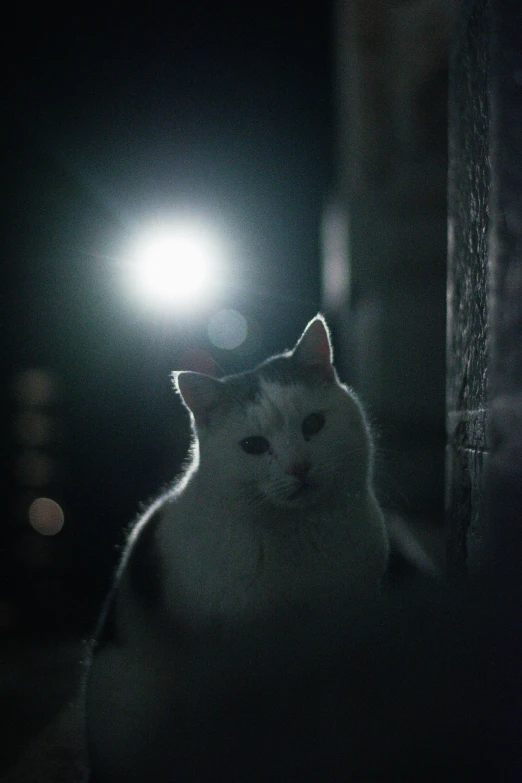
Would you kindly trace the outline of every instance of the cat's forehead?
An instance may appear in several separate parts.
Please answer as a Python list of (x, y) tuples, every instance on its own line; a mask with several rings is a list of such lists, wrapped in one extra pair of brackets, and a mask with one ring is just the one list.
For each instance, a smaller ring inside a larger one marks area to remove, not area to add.
[(265, 430), (274, 427), (281, 427), (288, 421), (303, 415), (303, 411), (307, 409), (318, 393), (300, 383), (282, 383), (260, 377), (259, 382), (258, 393), (255, 399), (248, 404), (245, 411), (246, 417), (254, 424)]
[[(223, 392), (220, 402), (221, 410), (237, 419), (244, 425), (247, 420), (250, 426), (262, 428), (279, 427), (293, 416), (300, 415), (312, 405), (322, 407), (328, 393), (322, 375), (312, 367), (305, 367), (294, 361), (292, 354), (288, 353), (270, 358), (252, 370), (223, 378)], [(312, 398), (323, 401), (313, 403)]]

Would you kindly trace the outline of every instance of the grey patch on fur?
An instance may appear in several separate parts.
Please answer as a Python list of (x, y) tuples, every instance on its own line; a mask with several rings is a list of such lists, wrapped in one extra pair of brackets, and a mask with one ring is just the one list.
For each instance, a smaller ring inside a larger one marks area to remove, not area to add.
[(219, 408), (222, 412), (228, 412), (236, 406), (245, 407), (259, 399), (261, 395), (261, 380), (278, 383), (284, 386), (301, 385), (307, 388), (316, 388), (327, 383), (324, 379), (324, 372), (321, 367), (304, 366), (291, 355), (282, 354), (271, 358), (262, 363), (252, 370), (233, 375), (227, 376), (222, 379), (223, 389), (220, 401)]

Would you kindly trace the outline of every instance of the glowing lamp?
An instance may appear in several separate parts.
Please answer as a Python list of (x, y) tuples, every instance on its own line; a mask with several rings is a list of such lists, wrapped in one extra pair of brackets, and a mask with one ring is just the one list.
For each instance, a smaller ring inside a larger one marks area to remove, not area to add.
[(135, 295), (154, 307), (175, 310), (191, 308), (205, 302), (216, 285), (220, 254), (218, 244), (207, 232), (196, 228), (180, 225), (164, 230), (153, 232), (143, 237), (137, 244), (133, 254), (132, 267), (133, 284)]

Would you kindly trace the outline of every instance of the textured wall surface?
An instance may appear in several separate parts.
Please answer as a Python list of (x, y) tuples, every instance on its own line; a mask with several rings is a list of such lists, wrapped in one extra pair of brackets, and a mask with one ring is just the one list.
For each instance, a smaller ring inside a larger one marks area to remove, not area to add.
[(491, 159), (492, 181), (491, 185), (489, 251), (489, 323), (491, 352), (489, 378), (490, 411), (488, 416), (487, 433), (490, 451), (486, 465), (486, 515), (492, 534), (492, 561), (501, 563), (497, 572), (505, 577), (510, 571), (516, 586), (520, 587), (522, 540), (521, 526), (522, 518), (522, 7), (519, 0), (495, 0), (491, 3), (493, 12), (491, 72), (492, 79), (491, 122)]
[(451, 64), (450, 117), (449, 247), (447, 359), (447, 507), (449, 523), (448, 560), (454, 571), (494, 569), (502, 578), (510, 574), (518, 587), (520, 570), (522, 501), (522, 8), (518, 0), (478, 0), (464, 3), (455, 39)]
[(489, 347), (488, 340), (487, 266), (488, 260), (488, 203), (490, 183), (489, 152), (490, 141), (489, 122), (490, 115), (489, 56), (490, 6), (485, 0), (464, 2), (461, 16), (455, 32), (450, 63), (449, 132), (448, 274), (447, 371), (447, 410), (446, 499), (448, 518), (448, 560), (453, 571), (479, 567), (484, 554), (486, 535), (483, 510), (483, 470), (486, 447), (486, 415)]

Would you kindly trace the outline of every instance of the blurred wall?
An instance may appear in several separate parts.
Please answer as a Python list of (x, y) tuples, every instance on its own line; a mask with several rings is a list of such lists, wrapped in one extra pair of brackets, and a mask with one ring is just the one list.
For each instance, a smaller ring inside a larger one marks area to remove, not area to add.
[[(448, 45), (454, 19), (454, 6), (442, 0), (421, 0), (401, 3), (378, 0), (339, 0), (335, 15), (337, 113), (337, 163), (336, 189), (325, 222), (325, 309), (331, 313), (337, 326), (347, 376), (368, 406), (378, 437), (378, 482), (382, 503), (414, 515), (443, 522), (447, 208), (447, 111)], [(345, 269), (342, 296), (331, 282), (340, 264)], [(344, 233), (344, 243), (335, 241), (335, 231)]]

